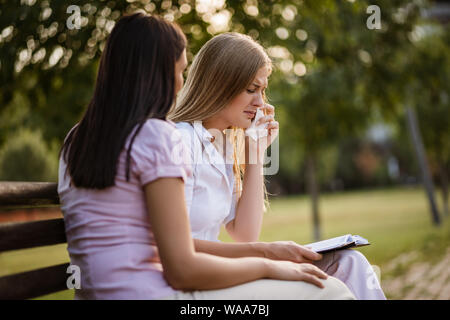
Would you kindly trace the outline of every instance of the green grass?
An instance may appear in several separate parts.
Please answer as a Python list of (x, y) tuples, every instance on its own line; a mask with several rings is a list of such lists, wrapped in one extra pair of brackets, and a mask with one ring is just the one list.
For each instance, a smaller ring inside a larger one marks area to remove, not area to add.
[[(373, 244), (359, 249), (369, 260), (373, 264), (381, 266), (402, 253), (417, 249), (424, 258), (429, 260), (438, 259), (445, 249), (450, 246), (450, 219), (446, 219), (441, 227), (437, 228), (432, 226), (427, 200), (423, 189), (413, 188), (405, 189), (388, 189), (372, 191), (363, 191), (324, 195), (320, 199), (320, 215), (322, 227), (322, 239), (349, 233), (358, 234), (368, 239)], [(261, 241), (293, 240), (303, 245), (312, 242), (312, 228), (309, 197), (305, 196), (295, 196), (272, 199), (270, 208), (265, 215), (261, 237)], [(0, 276), (52, 265), (61, 263), (68, 262), (67, 246), (63, 244), (54, 246), (0, 253)], [(67, 290), (38, 298), (42, 299), (73, 299), (73, 290)], [(231, 241), (223, 229), (219, 238), (223, 241)]]
[[(428, 245), (428, 250), (437, 251), (450, 245), (450, 225), (447, 218), (442, 226), (437, 228), (432, 225), (426, 197), (424, 191), (418, 188), (408, 188), (406, 189), (389, 189), (370, 191), (362, 191), (325, 195), (321, 196), (319, 205), (320, 213), (322, 238), (324, 239), (349, 233), (361, 235), (371, 242), (370, 246), (360, 248), (372, 264), (381, 265), (402, 253), (412, 250)], [(272, 199), (270, 208), (265, 215), (260, 241), (292, 240), (302, 244), (313, 242), (313, 235), (310, 200), (307, 196), (295, 196), (286, 198)], [(222, 228), (220, 239), (224, 241), (230, 241), (229, 237)], [(432, 238), (438, 248), (429, 244)]]

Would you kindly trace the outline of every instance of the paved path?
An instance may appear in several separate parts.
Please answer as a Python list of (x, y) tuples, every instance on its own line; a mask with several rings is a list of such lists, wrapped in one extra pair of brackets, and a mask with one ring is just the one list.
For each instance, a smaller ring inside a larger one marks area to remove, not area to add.
[(439, 261), (432, 263), (425, 261), (420, 261), (418, 252), (412, 252), (401, 255), (382, 268), (383, 273), (387, 274), (386, 279), (382, 279), (382, 286), (389, 300), (390, 299), (423, 300), (450, 300), (450, 248), (446, 248), (448, 249)]

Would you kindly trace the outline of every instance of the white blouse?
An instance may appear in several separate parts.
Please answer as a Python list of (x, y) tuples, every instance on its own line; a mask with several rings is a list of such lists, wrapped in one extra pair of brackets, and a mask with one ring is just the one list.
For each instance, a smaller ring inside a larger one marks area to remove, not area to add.
[[(233, 165), (227, 154), (228, 161), (218, 152), (211, 140), (213, 136), (201, 123), (197, 121), (192, 124), (187, 122), (179, 122), (176, 125), (187, 147), (191, 152), (190, 157), (193, 175), (187, 178), (185, 182), (185, 191), (186, 203), (189, 215), (192, 236), (197, 239), (219, 241), (218, 238), (222, 224), (227, 224), (235, 218), (236, 198), (234, 184)], [(232, 150), (232, 148), (227, 148), (227, 150)]]

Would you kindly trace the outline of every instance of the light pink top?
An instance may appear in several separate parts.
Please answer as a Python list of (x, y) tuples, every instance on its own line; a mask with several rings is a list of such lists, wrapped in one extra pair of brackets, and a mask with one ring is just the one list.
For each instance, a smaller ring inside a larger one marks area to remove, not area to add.
[(162, 265), (155, 258), (156, 247), (146, 207), (143, 188), (145, 184), (162, 177), (181, 177), (185, 181), (192, 171), (186, 161), (181, 161), (188, 153), (173, 122), (154, 119), (148, 119), (134, 141), (131, 153), (130, 172), (130, 182), (126, 181), (125, 169), (126, 165), (126, 148), (129, 144), (130, 135), (119, 157), (115, 186), (100, 190), (77, 188), (70, 186), (69, 177), (64, 175), (67, 164), (60, 158), (58, 191), (64, 218), (69, 252), (71, 264), (79, 266), (81, 273), (81, 290), (76, 290), (75, 299), (154, 299), (172, 295), (174, 291), (163, 278)]

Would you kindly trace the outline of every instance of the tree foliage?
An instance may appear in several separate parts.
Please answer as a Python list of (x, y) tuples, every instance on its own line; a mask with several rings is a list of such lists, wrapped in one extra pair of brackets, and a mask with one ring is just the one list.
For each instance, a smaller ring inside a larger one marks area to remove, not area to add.
[[(44, 139), (49, 143), (61, 143), (66, 133), (81, 116), (91, 97), (98, 63), (105, 41), (115, 22), (124, 14), (139, 10), (161, 15), (180, 24), (189, 41), (189, 60), (214, 33), (233, 31), (249, 34), (265, 47), (274, 61), (275, 68), (269, 87), (270, 100), (276, 107), (281, 126), (280, 135), (281, 164), (279, 177), (285, 177), (284, 183), (298, 179), (305, 155), (313, 153), (320, 157), (342, 139), (361, 134), (375, 117), (401, 125), (405, 100), (413, 101), (421, 122), (422, 131), (429, 154), (448, 161), (449, 146), (448, 87), (448, 31), (421, 18), (420, 12), (429, 5), (424, 1), (391, 0), (357, 1), (314, 0), (220, 1), (181, 0), (177, 1), (99, 1), (21, 0), (15, 2), (0, 0), (0, 146), (21, 127), (42, 130)], [(381, 29), (369, 30), (365, 24), (369, 16), (366, 10), (369, 5), (377, 5), (381, 10)], [(81, 29), (69, 29), (67, 24), (73, 15), (67, 12), (69, 5), (79, 6), (81, 13)]]

